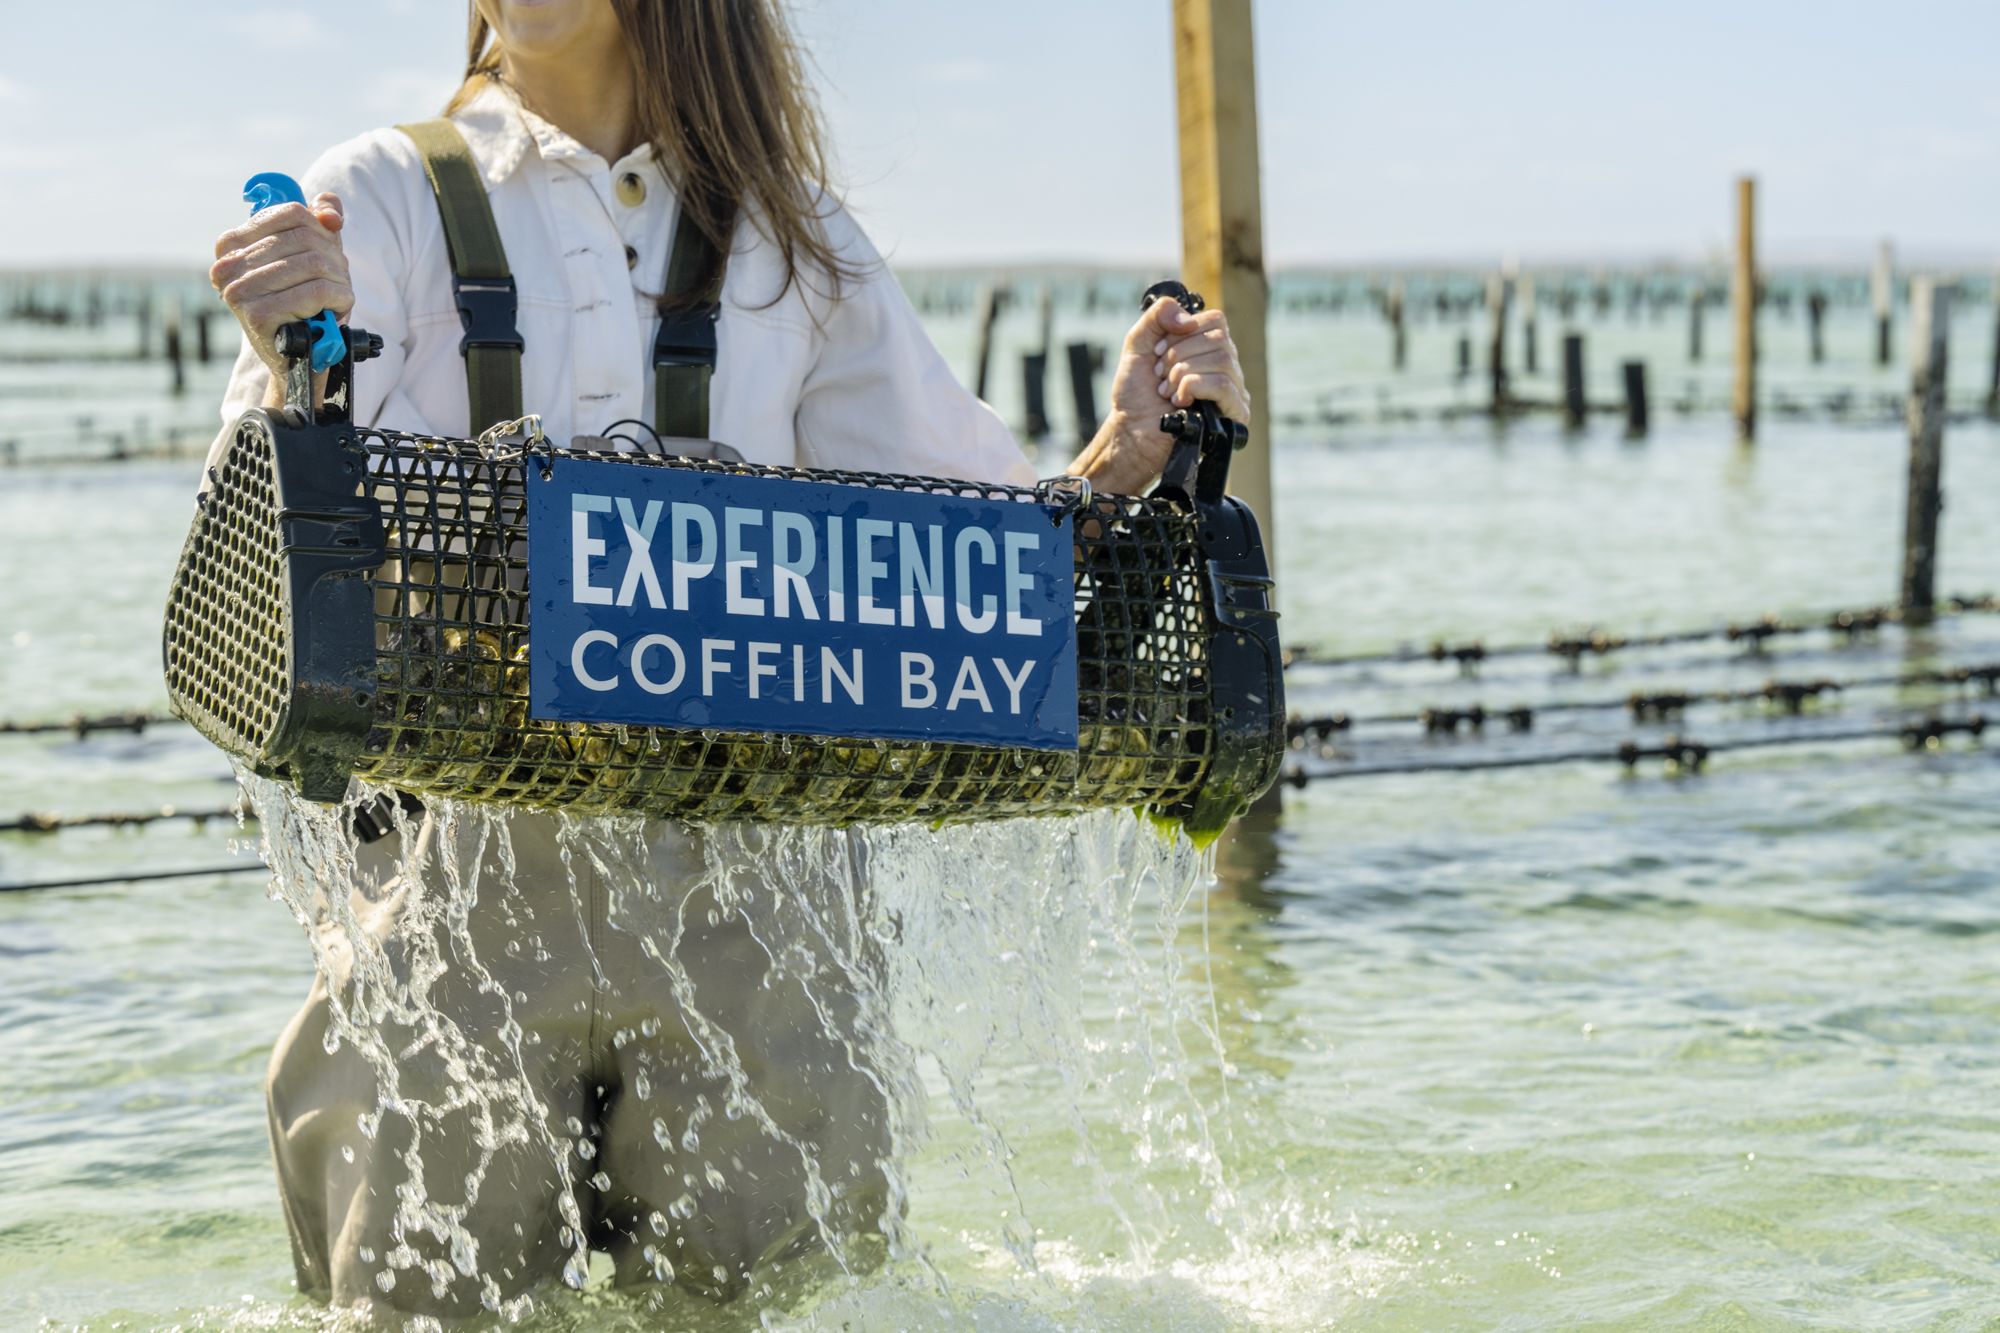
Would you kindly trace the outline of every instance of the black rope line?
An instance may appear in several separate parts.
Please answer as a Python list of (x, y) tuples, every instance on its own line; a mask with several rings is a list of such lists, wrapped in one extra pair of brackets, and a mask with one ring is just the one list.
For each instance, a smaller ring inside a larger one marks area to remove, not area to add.
[(1754, 738), (1706, 744), (1670, 734), (1657, 746), (1644, 746), (1628, 740), (1613, 751), (1596, 750), (1476, 759), (1459, 762), (1412, 762), (1360, 765), (1315, 771), (1296, 764), (1281, 774), (1281, 783), (1302, 788), (1314, 781), (1382, 775), (1481, 771), (1578, 763), (1618, 763), (1631, 770), (1641, 759), (1660, 758), (1668, 762), (1670, 772), (1700, 772), (1712, 754), (1791, 745), (1856, 741), (1897, 736), (1910, 748), (1935, 748), (1946, 735), (1962, 732), (1976, 739), (1984, 732), (1986, 720), (1976, 713), (1964, 719), (1927, 718), (1893, 729), (1880, 727)]
[[(1317, 394), (1312, 412), (1294, 409), (1277, 414), (1276, 421), (1290, 427), (1374, 425), (1436, 421), (1446, 424), (1497, 417), (1510, 418), (1565, 411), (1563, 401), (1510, 395), (1497, 411), (1490, 401), (1419, 405), (1379, 397), (1363, 406), (1335, 406), (1336, 397), (1354, 400), (1383, 386), (1374, 383), (1338, 387)], [(1793, 396), (1778, 388), (1760, 396), (1771, 416), (1789, 421), (1829, 422), (1870, 427), (1904, 420), (1907, 410), (1908, 394), (1897, 391), (1872, 392), (1859, 387), (1820, 395)], [(1727, 397), (1684, 394), (1658, 399), (1681, 417), (1717, 415), (1732, 408)], [(1991, 419), (1983, 393), (1959, 396), (1947, 411), (1947, 424), (1962, 425)], [(1450, 372), (1407, 380), (1405, 387), (1420, 391), (1451, 389), (1467, 381)], [(1587, 402), (1586, 413), (1592, 416), (1621, 416), (1627, 408), (1622, 401)]]
[(1478, 702), (1463, 708), (1427, 708), (1419, 712), (1355, 717), (1342, 713), (1309, 717), (1293, 714), (1287, 721), (1287, 739), (1294, 743), (1310, 740), (1319, 742), (1361, 726), (1421, 723), (1427, 735), (1456, 735), (1461, 723), (1476, 734), (1490, 721), (1504, 722), (1512, 733), (1532, 730), (1535, 717), (1542, 713), (1629, 710), (1635, 722), (1658, 721), (1702, 704), (1760, 701), (1776, 702), (1787, 715), (1801, 715), (1805, 702), (1824, 694), (1853, 690), (1934, 684), (1955, 685), (1980, 684), (1989, 697), (2000, 693), (2000, 662), (1883, 676), (1859, 677), (1842, 680), (1785, 681), (1774, 679), (1754, 688), (1695, 691), (1634, 692), (1621, 699), (1561, 700), (1535, 706), (1521, 705), (1505, 709), (1489, 709)]
[(77, 714), (61, 721), (23, 722), (0, 721), (0, 735), (31, 735), (66, 732), (74, 734), (79, 741), (94, 732), (105, 731), (126, 731), (136, 735), (141, 734), (150, 726), (183, 722), (178, 716), (157, 714), (139, 710), (129, 710), (124, 712), (93, 716)]
[[(162, 820), (183, 818), (194, 820), (199, 830), (210, 820), (238, 820), (239, 810), (232, 808), (201, 810), (182, 810), (170, 805), (164, 805), (156, 811), (73, 816), (30, 812), (13, 821), (0, 823), (0, 832), (50, 833), (61, 829), (91, 826), (141, 826)], [(255, 821), (255, 814), (244, 810), (239, 817), (247, 821)]]
[(45, 890), (155, 881), (216, 875), (226, 875), (269, 870), (262, 862), (248, 864), (170, 871), (120, 873), (110, 876), (17, 884), (0, 884), (0, 893), (30, 892)]
[[(1653, 635), (1623, 636), (1606, 630), (1554, 631), (1544, 643), (1488, 646), (1477, 640), (1455, 644), (1436, 639), (1425, 651), (1406, 648), (1393, 651), (1345, 655), (1322, 655), (1314, 644), (1297, 644), (1286, 648), (1285, 665), (1341, 666), (1350, 665), (1454, 661), (1467, 673), (1486, 659), (1549, 654), (1576, 666), (1585, 656), (1601, 656), (1624, 649), (1640, 649), (1716, 640), (1745, 644), (1751, 652), (1761, 651), (1766, 641), (1776, 637), (1800, 635), (1822, 630), (1851, 639), (1915, 618), (1901, 608), (1875, 607), (1858, 610), (1843, 610), (1799, 620), (1786, 620), (1774, 614), (1701, 630), (1684, 630)], [(1984, 595), (1943, 600), (1928, 616), (1928, 621), (1962, 614), (2000, 612), (2000, 596)]]

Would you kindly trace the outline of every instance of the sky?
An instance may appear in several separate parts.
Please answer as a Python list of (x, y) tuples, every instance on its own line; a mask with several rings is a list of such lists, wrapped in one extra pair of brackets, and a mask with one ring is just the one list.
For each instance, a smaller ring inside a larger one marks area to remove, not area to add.
[[(1267, 259), (1273, 267), (1423, 263), (1703, 260), (1730, 236), (1731, 180), (1745, 171), (1759, 176), (1764, 253), (1773, 262), (1863, 262), (1885, 236), (1911, 261), (1989, 264), (2000, 256), (2000, 4), (1751, 0), (1261, 0), (1255, 5)], [(303, 171), (325, 147), (375, 126), (434, 115), (463, 67), (464, 11), (458, 0), (347, 0), (333, 8), (227, 0), (100, 0), (88, 5), (10, 5), (0, 64), (0, 266), (95, 262), (206, 264), (216, 234), (241, 216), (240, 183), (257, 170)], [(850, 207), (900, 266), (1049, 262), (1153, 266), (1173, 261), (1179, 246), (1170, 0), (801, 0), (794, 17), (815, 65)]]

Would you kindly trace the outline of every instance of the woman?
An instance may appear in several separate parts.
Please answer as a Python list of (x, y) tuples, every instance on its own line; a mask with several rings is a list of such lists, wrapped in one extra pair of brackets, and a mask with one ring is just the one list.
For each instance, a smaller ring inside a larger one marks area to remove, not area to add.
[[(726, 1299), (838, 1228), (866, 1232), (888, 1218), (882, 1090), (836, 1041), (843, 1006), (773, 973), (751, 922), (730, 905), (687, 906), (705, 859), (698, 831), (648, 824), (641, 871), (674, 902), (686, 975), (670, 980), (646, 955), (595, 835), (551, 817), (513, 819), (510, 848), (456, 846), (453, 873), (492, 885), (469, 927), (484, 981), (446, 970), (431, 996), (463, 1032), (519, 1025), (534, 1042), (517, 1053), (547, 1132), (577, 1157), (561, 1170), (542, 1145), (430, 1135), (379, 1112), (384, 1099), (458, 1105), (452, 1063), (417, 1041), (386, 1092), (370, 1063), (334, 1039), (325, 977), (275, 1049), (268, 1086), (274, 1149), (302, 1290), (450, 1315), (496, 1307), (545, 1277), (578, 1280), (579, 1236), (612, 1255), (621, 1283), (669, 1282)], [(830, 194), (818, 119), (777, 0), (474, 0), (466, 82), (446, 109), (482, 184), (517, 293), (520, 402), (556, 441), (603, 436), (618, 420), (663, 418), (647, 359), (659, 322), (716, 300), (714, 373), (694, 418), (749, 462), (1025, 482), (1034, 475), (996, 415), (956, 384), (877, 254)], [(275, 329), (325, 308), (384, 337), (383, 355), (356, 375), (355, 419), (400, 430), (463, 437), (490, 423), (491, 400), (468, 389), (453, 262), (417, 129), (377, 131), (331, 150), (305, 177), (313, 204), (274, 206), (220, 237), (211, 279), (246, 331), (223, 416), (284, 402)], [(1221, 315), (1161, 301), (1135, 324), (1122, 345), (1109, 418), (1070, 469), (1108, 492), (1140, 492), (1156, 478), (1169, 448), (1159, 416), (1202, 397), (1247, 420), (1242, 376)], [(380, 937), (391, 938), (405, 895), (392, 857), (421, 871), (451, 838), (449, 811), (375, 847), (361, 874)], [(694, 994), (704, 1015), (725, 1014), (749, 1089), (718, 1084), (682, 1000)], [(411, 1181), (467, 1180), (462, 1205), (425, 1212)], [(755, 1100), (756, 1115), (709, 1116), (735, 1093)], [(696, 259), (674, 269), (677, 235)]]

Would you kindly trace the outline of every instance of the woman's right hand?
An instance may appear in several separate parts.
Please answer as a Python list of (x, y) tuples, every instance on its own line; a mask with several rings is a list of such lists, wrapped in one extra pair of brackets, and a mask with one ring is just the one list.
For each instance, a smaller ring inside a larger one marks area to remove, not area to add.
[(354, 305), (348, 267), (338, 235), (345, 221), (341, 201), (334, 194), (321, 193), (308, 205), (285, 203), (258, 212), (239, 227), (224, 233), (216, 243), (216, 260), (210, 271), (211, 283), (238, 320), (258, 357), (271, 370), (272, 382), (266, 406), (282, 405), (287, 366), (275, 347), (276, 330), (284, 324), (311, 317), (328, 308), (343, 321)]

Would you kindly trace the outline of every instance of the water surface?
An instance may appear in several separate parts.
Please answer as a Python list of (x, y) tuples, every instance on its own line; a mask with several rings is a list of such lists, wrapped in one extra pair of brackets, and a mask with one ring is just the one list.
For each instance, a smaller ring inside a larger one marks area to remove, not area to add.
[[(937, 882), (977, 922), (931, 935), (965, 965), (904, 999), (942, 1005), (921, 1070), (933, 1137), (911, 1157), (909, 1227), (929, 1254), (770, 1320), (828, 1329), (1983, 1328), (2000, 1318), (2000, 1225), (1990, 1201), (2000, 1129), (1993, 816), (2000, 770), (1985, 749), (1957, 739), (1914, 755), (1889, 742), (1827, 743), (1722, 756), (1698, 779), (1604, 765), (1343, 780), (1289, 792), (1275, 838), (1239, 842), (1163, 938), (1156, 897), (1074, 899), (1088, 930), (1052, 933), (1003, 875)], [(268, 1159), (260, 1083), (271, 1040), (305, 993), (312, 961), (300, 929), (254, 874), (0, 898), (0, 1326), (240, 1329), (315, 1325), (317, 1308), (296, 1297)], [(1371, 428), (1289, 440), (1278, 452), (1287, 635), (1345, 652), (1474, 637), (1509, 643), (1591, 620), (1629, 632), (1884, 602), (1894, 597), (1904, 443), (1897, 428), (1777, 422), (1746, 452), (1712, 416), (1627, 444), (1608, 428), (1575, 440), (1546, 425)], [(0, 677), (11, 717), (160, 705), (156, 616), (189, 513), (192, 463), (16, 469), (0, 493)], [(225, 763), (183, 727), (131, 737), (0, 739), (0, 812), (226, 805), (235, 792)], [(1508, 702), (1782, 673), (1784, 666), (1624, 656), (1566, 675), (1542, 657), (1495, 662), (1477, 682), (1427, 663), (1295, 677), (1300, 706), (1365, 714), (1504, 693)], [(120, 869), (228, 864), (239, 831), (219, 825), (0, 837), (0, 876), (14, 883)], [(2000, 589), (2000, 431), (1963, 424), (1949, 436), (1943, 585)], [(1998, 657), (1987, 618), (1855, 647), (1800, 641), (1824, 674)], [(647, 1316), (596, 1289), (543, 1303), (550, 1327), (754, 1327), (747, 1311)], [(1856, 719), (1932, 707), (1937, 696), (1893, 692), (1839, 702)], [(1040, 971), (1020, 961), (1034, 942), (1072, 952)]]

